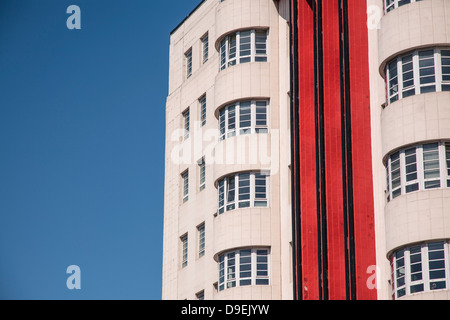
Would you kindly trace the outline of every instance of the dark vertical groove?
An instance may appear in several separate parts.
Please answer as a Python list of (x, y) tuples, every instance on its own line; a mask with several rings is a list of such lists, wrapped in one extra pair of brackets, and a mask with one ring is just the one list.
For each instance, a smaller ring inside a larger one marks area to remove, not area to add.
[(341, 51), (342, 57), (341, 64), (341, 105), (342, 111), (343, 148), (344, 200), (344, 224), (346, 240), (346, 291), (347, 299), (356, 300), (356, 274), (355, 251), (354, 222), (353, 182), (352, 144), (351, 106), (350, 97), (350, 70), (348, 16), (348, 0), (340, 0), (340, 27), (342, 36), (341, 39)]
[(348, 261), (349, 261), (348, 232), (348, 220), (347, 197), (347, 181), (346, 158), (346, 137), (345, 130), (346, 126), (345, 115), (345, 105), (346, 101), (345, 96), (345, 78), (346, 80), (345, 71), (344, 55), (343, 16), (343, 4), (341, 0), (339, 2), (339, 31), (340, 39), (339, 43), (340, 59), (340, 66), (341, 70), (340, 75), (340, 88), (341, 110), (341, 129), (342, 133), (341, 136), (342, 168), (343, 208), (344, 240), (345, 238), (345, 274), (346, 280), (345, 284), (346, 288), (346, 299), (350, 299), (350, 280), (349, 273), (350, 267)]
[(317, 207), (318, 249), (319, 285), (319, 298), (322, 300), (328, 300), (328, 277), (327, 226), (326, 201), (326, 183), (325, 160), (324, 131), (324, 109), (323, 72), (323, 42), (322, 19), (322, 1), (317, 0), (313, 2), (314, 29), (315, 53), (315, 125), (316, 137), (316, 159)]
[(298, 78), (299, 74), (298, 65), (298, 4), (297, 0), (290, 0), (290, 8), (291, 12), (290, 17), (290, 57), (291, 61), (290, 66), (291, 81), (290, 88), (291, 138), (291, 186), (292, 220), (293, 225), (292, 230), (293, 282), (293, 294), (294, 300), (302, 300), (302, 280), (301, 237), (300, 208), (300, 180), (299, 145), (299, 95), (298, 91), (299, 85)]

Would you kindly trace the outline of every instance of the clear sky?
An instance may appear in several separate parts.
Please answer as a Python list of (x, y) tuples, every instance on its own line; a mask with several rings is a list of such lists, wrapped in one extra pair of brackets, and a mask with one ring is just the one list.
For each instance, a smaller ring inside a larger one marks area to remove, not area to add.
[[(0, 0), (0, 299), (141, 299), (160, 300), (161, 294), (164, 169), (165, 100), (168, 90), (169, 33), (186, 15), (199, 4), (201, 0), (181, 0), (161, 1), (139, 0)], [(81, 290), (68, 290), (66, 268), (77, 264), (81, 270)], [(66, 11), (71, 4), (81, 8), (81, 30), (69, 30), (65, 23), (70, 16)]]

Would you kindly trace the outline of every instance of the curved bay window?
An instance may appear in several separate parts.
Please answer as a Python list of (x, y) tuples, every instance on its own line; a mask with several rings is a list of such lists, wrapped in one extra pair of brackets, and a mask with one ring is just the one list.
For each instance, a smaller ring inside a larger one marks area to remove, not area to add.
[(257, 133), (268, 133), (268, 100), (250, 100), (248, 101), (243, 101), (230, 104), (226, 106), (219, 111), (219, 140), (221, 141), (229, 137), (246, 134)]
[(423, 0), (384, 0), (384, 5), (385, 13), (387, 13), (397, 8), (410, 3), (422, 1)]
[(450, 143), (436, 142), (423, 144), (409, 147), (396, 152), (390, 155), (387, 160), (386, 169), (387, 184), (386, 195), (388, 202), (401, 195), (421, 190), (450, 187)]
[(219, 256), (219, 273), (218, 290), (220, 291), (239, 286), (262, 285), (269, 285), (269, 249), (243, 249), (224, 253)]
[(386, 69), (387, 102), (389, 104), (406, 97), (430, 92), (450, 91), (450, 48), (442, 49), (432, 49), (417, 50), (399, 57), (393, 60), (387, 64)]
[(224, 70), (228, 67), (238, 64), (252, 62), (265, 62), (268, 60), (267, 47), (268, 30), (257, 30), (254, 29), (250, 30), (239, 31), (226, 36), (220, 43), (220, 70)]
[(268, 183), (269, 177), (267, 174), (259, 172), (247, 172), (232, 175), (223, 179), (218, 182), (218, 215), (223, 214), (224, 212), (233, 210), (238, 208), (261, 207), (268, 207)]
[(391, 282), (392, 298), (395, 299), (416, 293), (438, 290), (448, 289), (449, 285), (449, 246), (447, 241), (441, 241), (439, 242), (433, 242), (406, 247), (395, 252), (390, 256), (391, 274)]

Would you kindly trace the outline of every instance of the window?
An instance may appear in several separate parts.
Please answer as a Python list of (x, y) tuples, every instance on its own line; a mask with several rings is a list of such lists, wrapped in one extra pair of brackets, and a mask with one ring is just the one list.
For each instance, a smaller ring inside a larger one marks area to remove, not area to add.
[(198, 235), (198, 257), (200, 258), (204, 256), (205, 252), (205, 225), (204, 223), (197, 227)]
[(184, 139), (185, 141), (188, 137), (189, 139), (190, 129), (190, 112), (189, 107), (187, 110), (182, 113), (184, 129)]
[(261, 285), (269, 285), (269, 249), (243, 249), (225, 253), (219, 256), (219, 274), (218, 289), (219, 291), (238, 286)]
[(182, 265), (181, 263), (182, 268), (186, 267), (188, 264), (188, 234), (186, 234), (180, 238), (181, 242), (182, 256), (182, 260), (181, 258)]
[(186, 72), (186, 78), (189, 78), (192, 74), (192, 49), (189, 49), (185, 54)]
[(387, 182), (386, 195), (388, 202), (403, 194), (411, 193), (415, 191), (446, 187), (450, 187), (450, 143), (444, 143), (434, 142), (410, 147), (396, 152), (390, 155), (387, 160), (386, 171)]
[(433, 242), (424, 244), (416, 245), (399, 250), (395, 252), (390, 256), (391, 274), (391, 282), (392, 298), (395, 299), (408, 295), (420, 292), (430, 291), (448, 288), (448, 274), (449, 270), (448, 253), (448, 242)]
[(450, 91), (450, 50), (436, 49), (428, 49), (424, 50), (418, 50), (399, 57), (388, 63), (386, 68), (387, 96), (388, 103), (392, 103), (400, 99), (415, 95), (429, 92)]
[(227, 36), (220, 42), (220, 71), (231, 66), (242, 63), (255, 62), (266, 62), (268, 58), (267, 49), (267, 44), (268, 30), (246, 30), (244, 31), (240, 31)]
[(223, 214), (224, 212), (233, 210), (237, 208), (260, 207), (268, 207), (268, 175), (260, 172), (252, 172), (250, 173), (241, 173), (230, 176), (223, 179), (218, 182), (218, 213)]
[(204, 290), (201, 291), (196, 294), (196, 299), (199, 300), (204, 300)]
[(206, 94), (199, 99), (200, 109), (200, 118), (201, 126), (204, 126), (206, 123), (206, 113), (207, 109), (206, 100)]
[(201, 38), (202, 48), (202, 63), (206, 63), (208, 61), (209, 51), (209, 45), (208, 32), (206, 35)]
[(201, 191), (205, 189), (206, 185), (206, 168), (205, 159), (203, 158), (198, 162), (199, 170), (199, 191)]
[(219, 139), (220, 141), (232, 136), (255, 133), (268, 133), (268, 101), (264, 100), (259, 101), (255, 100), (251, 101), (243, 101), (234, 103), (226, 106), (219, 111)]
[(188, 201), (189, 189), (189, 174), (187, 170), (181, 174), (182, 180), (182, 202), (184, 203)]
[(385, 13), (387, 13), (393, 10), (394, 9), (413, 2), (423, 1), (421, 0), (386, 0), (384, 1), (385, 7)]

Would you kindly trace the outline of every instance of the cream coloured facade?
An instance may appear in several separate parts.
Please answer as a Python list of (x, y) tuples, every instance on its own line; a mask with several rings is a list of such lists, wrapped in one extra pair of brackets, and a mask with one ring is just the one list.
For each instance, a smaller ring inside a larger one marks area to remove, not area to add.
[(289, 1), (257, 0), (205, 0), (171, 33), (170, 42), (169, 92), (166, 108), (166, 150), (163, 285), (162, 299), (292, 299), (292, 287), (290, 183), (289, 96)]
[(380, 12), (379, 24), (369, 29), (371, 88), (372, 140), (378, 276), (378, 299), (450, 299), (449, 251), (450, 229), (450, 185), (448, 181), (450, 165), (450, 146), (446, 146), (450, 139), (450, 87), (445, 86), (450, 79), (447, 75), (450, 51), (450, 2), (445, 0), (396, 1), (368, 0), (369, 12)]
[[(163, 299), (292, 299), (292, 248), (290, 151), (290, 104), (289, 0), (204, 0), (172, 33), (170, 39), (169, 93), (166, 108), (166, 150), (163, 285)], [(378, 299), (450, 299), (450, 0), (367, 0), (369, 48), (370, 93), (377, 280), (376, 284)]]

